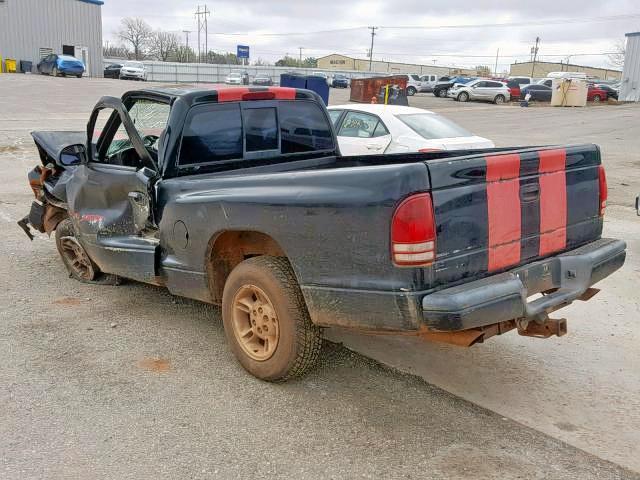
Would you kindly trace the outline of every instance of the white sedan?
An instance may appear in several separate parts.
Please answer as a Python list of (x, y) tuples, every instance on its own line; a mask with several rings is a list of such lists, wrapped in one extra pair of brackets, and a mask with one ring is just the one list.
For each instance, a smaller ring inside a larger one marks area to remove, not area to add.
[(343, 156), (389, 153), (416, 152), (494, 148), (494, 143), (490, 140), (474, 135), (448, 119), (432, 112), (418, 108), (392, 105), (368, 104), (347, 104), (327, 107), (337, 134), (340, 150)]

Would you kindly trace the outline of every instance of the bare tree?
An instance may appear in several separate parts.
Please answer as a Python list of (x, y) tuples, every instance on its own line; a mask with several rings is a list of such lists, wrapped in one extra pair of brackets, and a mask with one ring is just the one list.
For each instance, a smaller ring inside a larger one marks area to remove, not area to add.
[(617, 67), (624, 67), (625, 48), (625, 44), (624, 40), (619, 40), (612, 46), (611, 51), (612, 53), (608, 54), (609, 62), (612, 66)]
[(175, 55), (175, 61), (182, 63), (186, 63), (195, 59), (197, 54), (194, 52), (192, 48), (188, 46), (181, 45), (176, 48), (174, 53)]
[(121, 22), (121, 27), (118, 33), (118, 37), (125, 42), (130, 44), (133, 50), (133, 54), (136, 60), (141, 60), (144, 56), (146, 51), (153, 36), (153, 32), (151, 28), (143, 19), (137, 18), (124, 18)]
[(153, 33), (150, 44), (150, 54), (152, 55), (161, 61), (166, 61), (175, 54), (179, 44), (179, 39), (177, 35), (173, 33), (161, 31), (157, 31)]

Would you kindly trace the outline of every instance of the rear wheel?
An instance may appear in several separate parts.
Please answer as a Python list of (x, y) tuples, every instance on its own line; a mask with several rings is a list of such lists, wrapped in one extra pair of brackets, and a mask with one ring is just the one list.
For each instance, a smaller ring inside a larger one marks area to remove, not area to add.
[(71, 277), (79, 281), (86, 283), (93, 283), (115, 285), (120, 284), (120, 279), (117, 275), (106, 274), (102, 273), (89, 256), (77, 239), (73, 225), (70, 219), (67, 218), (59, 223), (56, 229), (55, 234), (56, 245), (59, 253)]
[(321, 349), (320, 329), (311, 322), (303, 297), (288, 260), (282, 257), (258, 256), (241, 262), (230, 274), (225, 284), (222, 303), (222, 314), (226, 336), (232, 351), (240, 363), (248, 372), (261, 379), (269, 381), (284, 381), (304, 374), (315, 365)]
[(438, 97), (442, 98), (446, 98), (448, 89), (440, 89), (438, 92)]
[(408, 96), (412, 96), (416, 94), (417, 92), (416, 88), (412, 86), (411, 86), (407, 88), (407, 94)]
[(598, 103), (602, 100), (601, 99), (600, 95), (594, 95), (593, 100), (594, 103)]
[(501, 95), (497, 95), (494, 100), (494, 103), (497, 104), (504, 104), (506, 99), (505, 100), (505, 96)]
[(467, 102), (469, 99), (469, 94), (466, 92), (462, 92), (458, 95), (457, 99), (458, 101), (463, 102)]
[(54, 66), (52, 69), (51, 74), (52, 76), (57, 77), (58, 75), (58, 71), (57, 67)]

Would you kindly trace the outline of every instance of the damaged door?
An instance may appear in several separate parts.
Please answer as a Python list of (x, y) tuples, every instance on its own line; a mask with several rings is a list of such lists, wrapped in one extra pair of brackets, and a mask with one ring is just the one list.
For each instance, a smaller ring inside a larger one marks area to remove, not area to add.
[[(153, 212), (154, 205), (153, 184), (157, 175), (157, 146), (168, 120), (169, 104), (144, 98), (126, 98), (127, 106), (119, 99), (112, 97), (103, 97), (94, 109), (87, 127), (87, 160), (77, 168), (67, 187), (69, 215), (73, 220), (78, 238), (92, 259), (102, 271), (149, 283), (159, 283), (157, 276), (157, 254), (159, 243)], [(93, 139), (97, 134), (98, 138), (94, 145)]]

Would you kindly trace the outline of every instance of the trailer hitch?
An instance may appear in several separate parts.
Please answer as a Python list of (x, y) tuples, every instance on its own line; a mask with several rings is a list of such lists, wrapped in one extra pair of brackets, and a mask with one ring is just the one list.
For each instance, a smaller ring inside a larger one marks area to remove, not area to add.
[(565, 335), (567, 332), (567, 322), (565, 318), (557, 319), (552, 319), (547, 317), (543, 322), (539, 323), (535, 321), (523, 322), (517, 322), (517, 326), (519, 335), (540, 338), (548, 338), (554, 335), (559, 337)]

